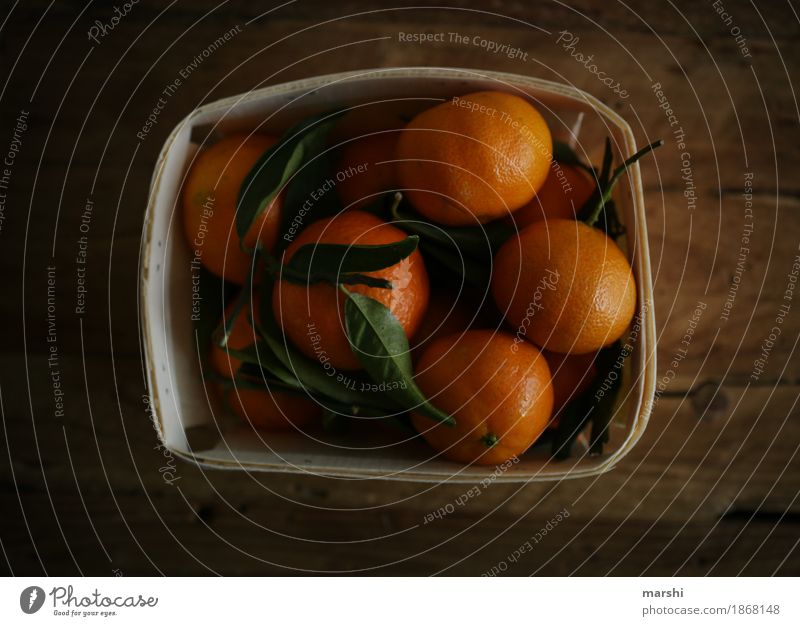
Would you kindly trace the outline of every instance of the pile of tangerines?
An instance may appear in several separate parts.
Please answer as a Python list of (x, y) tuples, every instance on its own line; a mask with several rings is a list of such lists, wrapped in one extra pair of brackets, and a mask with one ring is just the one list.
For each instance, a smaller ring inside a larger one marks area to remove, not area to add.
[[(497, 464), (522, 454), (536, 442), (550, 441), (555, 457), (565, 457), (578, 433), (592, 421), (591, 444), (598, 451), (607, 437), (609, 411), (595, 406), (594, 387), (601, 383), (637, 308), (636, 284), (627, 257), (614, 241), (623, 231), (614, 211), (611, 189), (625, 169), (653, 145), (613, 169), (609, 142), (601, 167), (586, 166), (568, 147), (552, 140), (547, 123), (534, 105), (518, 95), (488, 90), (447, 100), (390, 129), (332, 141), (331, 134), (346, 112), (334, 111), (307, 119), (277, 137), (256, 133), (228, 136), (204, 148), (192, 162), (183, 190), (183, 226), (194, 255), (223, 291), (206, 287), (205, 301), (215, 324), (198, 333), (207, 376), (231, 410), (261, 431), (323, 428), (342, 437), (352, 423), (371, 420), (413, 428), (442, 457), (464, 463)], [(230, 294), (224, 308), (213, 309), (220, 293)]]

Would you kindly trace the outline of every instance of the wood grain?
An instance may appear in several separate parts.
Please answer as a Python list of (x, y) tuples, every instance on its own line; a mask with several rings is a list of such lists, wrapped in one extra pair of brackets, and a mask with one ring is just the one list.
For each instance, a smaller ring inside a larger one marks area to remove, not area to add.
[[(94, 21), (112, 15), (104, 4), (56, 3), (35, 0), (18, 4), (0, 35), (0, 79), (9, 81), (0, 101), (0, 148), (12, 135), (21, 110), (30, 114), (14, 164), (0, 237), (4, 289), (0, 307), (4, 344), (0, 367), (3, 424), (0, 459), (0, 538), (7, 561), (0, 568), (16, 574), (293, 574), (307, 571), (479, 575), (507, 560), (507, 574), (799, 574), (795, 550), (800, 536), (800, 424), (798, 420), (800, 304), (793, 300), (759, 376), (752, 377), (780, 311), (800, 242), (800, 189), (794, 171), (800, 158), (795, 84), (798, 78), (797, 18), (786, 7), (726, 0), (753, 54), (746, 59), (710, 5), (695, 3), (677, 10), (669, 3), (464, 2), (447, 11), (434, 2), (322, 2), (302, 0), (260, 17), (271, 6), (248, 2), (181, 1), (165, 12), (163, 3), (144, 0), (94, 47), (86, 35)], [(165, 136), (187, 113), (203, 102), (294, 79), (344, 70), (407, 65), (449, 66), (522, 73), (572, 83), (609, 103), (633, 124), (639, 143), (663, 136), (666, 145), (642, 163), (654, 283), (660, 377), (675, 373), (662, 388), (647, 431), (638, 446), (608, 475), (547, 485), (495, 485), (433, 523), (426, 516), (463, 498), (465, 486), (380, 482), (349, 483), (324, 477), (206, 471), (164, 456), (145, 412), (137, 310), (138, 258), (144, 207), (154, 162)], [(142, 142), (136, 136), (167, 85), (219, 36), (238, 24), (242, 31), (188, 74)], [(87, 309), (76, 316), (76, 256), (84, 207), (89, 196), (94, 204), (88, 238)], [(630, 97), (619, 100), (556, 41), (563, 30), (580, 38), (576, 47), (627, 88)], [(63, 417), (54, 413), (47, 304), (55, 305), (59, 373), (65, 393)], [(514, 564), (506, 559), (565, 507), (570, 516)], [(520, 49), (528, 60), (514, 59), (450, 39), (450, 33)], [(399, 41), (403, 32), (443, 33), (445, 41), (422, 45)], [(699, 303), (704, 306), (684, 359), (672, 367)], [(744, 260), (740, 257), (747, 208), (752, 208), (753, 229)], [(660, 83), (677, 124), (661, 109), (653, 84)], [(56, 266), (56, 282), (48, 295), (48, 267)], [(752, 207), (742, 195), (752, 172)], [(677, 145), (675, 127), (683, 129), (686, 148)], [(697, 198), (691, 209), (685, 193), (689, 183)], [(737, 284), (729, 316), (722, 315)]]

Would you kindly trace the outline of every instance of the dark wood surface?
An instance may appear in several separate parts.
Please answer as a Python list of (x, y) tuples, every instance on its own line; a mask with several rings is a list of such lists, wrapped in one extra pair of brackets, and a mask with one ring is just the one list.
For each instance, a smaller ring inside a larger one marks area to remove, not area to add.
[[(195, 1), (169, 4), (143, 0), (96, 44), (86, 36), (95, 21), (111, 22), (113, 4), (31, 1), (15, 3), (0, 33), (3, 155), (12, 140), (17, 117), (27, 111), (27, 129), (13, 163), (0, 233), (2, 267), (0, 387), (3, 421), (0, 472), (1, 569), (13, 574), (262, 574), (308, 572), (365, 572), (381, 574), (482, 574), (504, 561), (512, 574), (800, 574), (800, 462), (799, 365), (800, 301), (793, 301), (758, 381), (750, 377), (778, 312), (800, 242), (800, 203), (797, 81), (800, 77), (797, 9), (788, 2), (723, 1), (733, 21), (726, 25), (710, 3), (596, 2), (463, 2), (449, 9), (420, 7), (424, 2), (316, 2), (300, 0), (263, 15), (272, 3)], [(668, 139), (656, 158), (643, 162), (658, 332), (659, 375), (667, 373), (698, 300), (707, 304), (685, 359), (664, 389), (642, 441), (614, 471), (597, 478), (541, 485), (495, 485), (444, 518), (425, 524), (426, 515), (460, 498), (465, 487), (211, 472), (177, 461), (173, 485), (162, 480), (165, 458), (146, 415), (137, 313), (138, 252), (149, 177), (164, 138), (177, 122), (200, 103), (291, 79), (350, 69), (403, 65), (448, 66), (501, 70), (572, 82), (616, 107), (634, 126), (639, 143), (658, 136)], [(164, 89), (208, 45), (238, 23), (242, 31), (202, 62), (166, 104), (145, 142), (135, 136)], [(399, 32), (459, 33), (517, 47), (529, 54), (526, 62), (449, 41), (418, 44), (399, 42)], [(680, 152), (651, 86), (659, 81), (685, 133), (697, 203), (688, 210)], [(86, 313), (76, 316), (76, 262), (82, 212), (88, 196), (95, 202), (88, 237)], [(631, 94), (625, 101), (615, 96), (555, 41), (565, 29), (581, 39), (577, 47)], [(745, 173), (752, 172), (753, 233), (741, 271), (737, 273), (745, 214)], [(570, 515), (514, 563), (506, 560), (565, 507)], [(60, 371), (65, 415), (56, 416), (52, 393), (52, 370)], [(729, 320), (720, 317), (733, 281), (740, 284)], [(48, 342), (48, 304), (54, 306), (56, 341)], [(739, 27), (751, 55), (746, 58), (730, 31)], [(48, 294), (48, 265), (56, 268), (52, 293)], [(47, 362), (51, 346), (58, 346), (58, 365)]]

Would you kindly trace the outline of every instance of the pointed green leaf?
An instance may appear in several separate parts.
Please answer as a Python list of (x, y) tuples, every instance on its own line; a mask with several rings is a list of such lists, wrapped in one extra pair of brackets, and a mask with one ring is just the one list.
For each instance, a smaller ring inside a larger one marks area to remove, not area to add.
[(553, 160), (560, 164), (579, 167), (586, 170), (591, 170), (580, 158), (572, 147), (567, 143), (555, 140), (553, 143)]
[(375, 383), (386, 387), (386, 394), (406, 410), (415, 410), (435, 420), (451, 425), (455, 424), (453, 417), (438, 409), (429, 402), (414, 380), (408, 341), (402, 326), (387, 307), (373, 299), (366, 296), (342, 289), (348, 298), (345, 304), (345, 316), (347, 332), (354, 354)]
[(340, 380), (335, 370), (325, 369), (322, 364), (309, 359), (288, 343), (272, 313), (272, 290), (269, 284), (262, 284), (260, 314), (257, 327), (259, 333), (269, 348), (286, 370), (293, 374), (303, 387), (315, 395), (331, 399), (341, 406), (361, 406), (389, 414), (396, 410), (381, 394), (361, 391), (357, 375), (350, 372), (345, 372), (346, 381)]
[(440, 246), (449, 249), (458, 248), (463, 254), (481, 257), (486, 257), (493, 254), (510, 237), (515, 233), (514, 227), (499, 221), (491, 222), (480, 226), (460, 227), (448, 227), (430, 223), (416, 213), (396, 207), (392, 213), (392, 224), (407, 232), (415, 234)]
[[(572, 401), (562, 413), (552, 441), (552, 453), (558, 461), (567, 458), (571, 455), (573, 442), (588, 423), (592, 423), (590, 450), (594, 455), (602, 452), (603, 446), (608, 440), (608, 427), (614, 414), (614, 405), (621, 382), (621, 376), (609, 377), (610, 373), (616, 366), (623, 347), (621, 340), (599, 351), (596, 361), (598, 374), (590, 387), (580, 396)], [(599, 400), (595, 398), (602, 386), (603, 393)]]
[(419, 236), (412, 235), (400, 241), (381, 245), (362, 245), (328, 244), (323, 243), (302, 245), (284, 266), (303, 274), (332, 273), (344, 274), (374, 272), (393, 266), (409, 256), (418, 248)]
[(307, 119), (287, 131), (281, 139), (261, 156), (243, 181), (238, 197), (236, 217), (236, 226), (239, 237), (243, 239), (253, 223), (301, 168), (314, 159), (323, 148), (328, 134), (344, 110), (320, 114)]
[(320, 279), (331, 284), (356, 285), (360, 284), (375, 288), (392, 289), (393, 287), (392, 283), (388, 280), (362, 274), (349, 274), (345, 275), (333, 275)]
[(435, 243), (426, 241), (422, 245), (422, 249), (427, 261), (433, 261), (441, 266), (445, 270), (460, 277), (462, 284), (470, 284), (481, 293), (485, 293), (489, 286), (491, 278), (490, 265), (481, 263), (469, 257), (462, 255), (452, 249), (445, 249)]
[(323, 218), (337, 215), (342, 209), (339, 195), (334, 188), (335, 183), (331, 178), (331, 173), (335, 171), (330, 149), (321, 145), (316, 154), (299, 169), (288, 186), (282, 207), (280, 235), (277, 247), (278, 251), (283, 250), (308, 224)]
[[(602, 167), (597, 179), (598, 184), (593, 194), (579, 212), (582, 221), (591, 226), (595, 226), (609, 204), (615, 185), (626, 170), (644, 156), (662, 145), (664, 140), (658, 140), (641, 149), (627, 159), (612, 172), (611, 169), (613, 154), (610, 140), (607, 137)], [(616, 215), (605, 221), (607, 226), (612, 223)], [(607, 231), (608, 236), (613, 235)]]

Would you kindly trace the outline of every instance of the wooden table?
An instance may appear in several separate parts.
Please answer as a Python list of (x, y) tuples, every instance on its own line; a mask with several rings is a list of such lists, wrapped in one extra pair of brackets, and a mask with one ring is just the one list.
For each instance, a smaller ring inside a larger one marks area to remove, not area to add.
[[(482, 574), (497, 567), (514, 574), (800, 574), (797, 545), (800, 540), (800, 417), (798, 410), (800, 302), (783, 300), (800, 244), (798, 101), (792, 82), (800, 76), (797, 14), (786, 4), (723, 0), (725, 16), (708, 3), (596, 2), (465, 2), (453, 10), (419, 8), (424, 2), (296, 2), (274, 9), (250, 1), (138, 2), (114, 25), (111, 3), (16, 3), (0, 34), (3, 76), (1, 148), (14, 149), (0, 235), (3, 275), (1, 384), (3, 418), (1, 564), (13, 574), (259, 574), (325, 572)], [(178, 461), (172, 485), (162, 478), (167, 459), (147, 418), (137, 313), (138, 255), (146, 196), (155, 158), (168, 131), (198, 104), (261, 86), (340, 70), (402, 65), (454, 66), (524, 73), (573, 83), (613, 105), (633, 124), (639, 142), (664, 136), (667, 145), (643, 163), (659, 342), (659, 375), (666, 379), (648, 429), (639, 445), (614, 471), (598, 478), (528, 486), (496, 485), (443, 518), (424, 524), (426, 515), (458, 499), (465, 487), (209, 472)], [(676, 368), (669, 365), (681, 347), (699, 301), (705, 306), (685, 355)], [(84, 313), (77, 314), (80, 252), (86, 252)], [(544, 540), (531, 541), (543, 526), (565, 507), (569, 514)], [(437, 42), (401, 42), (400, 33), (442, 33)], [(491, 51), (483, 41), (527, 52), (527, 60)], [(136, 136), (161, 98), (164, 105), (142, 141)], [(599, 70), (621, 85), (629, 96), (623, 99), (600, 81)], [(674, 125), (660, 103), (657, 82), (675, 116)], [(231, 28), (234, 33), (211, 53), (203, 51)], [(163, 90), (184, 72), (178, 92), (164, 97)], [(528, 540), (534, 549), (508, 560)], [(780, 304), (791, 305), (779, 325)], [(64, 393), (56, 404), (54, 380)], [(676, 145), (680, 128), (686, 148)], [(594, 58), (581, 64), (577, 52)]]

